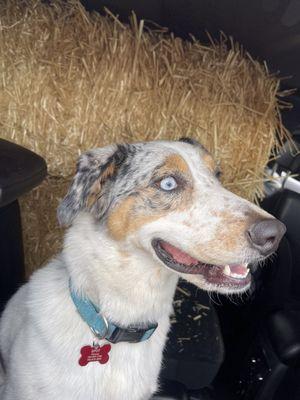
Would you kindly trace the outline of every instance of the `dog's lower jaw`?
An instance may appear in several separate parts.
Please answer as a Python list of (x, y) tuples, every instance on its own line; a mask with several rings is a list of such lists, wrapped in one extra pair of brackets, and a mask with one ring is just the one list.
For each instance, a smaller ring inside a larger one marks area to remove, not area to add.
[(179, 274), (182, 279), (186, 280), (191, 283), (197, 287), (210, 293), (218, 293), (226, 295), (237, 294), (237, 295), (245, 293), (250, 289), (251, 285), (251, 281), (246, 285), (240, 288), (226, 286), (210, 284), (206, 282), (200, 277), (196, 275), (191, 275), (185, 276), (185, 274)]

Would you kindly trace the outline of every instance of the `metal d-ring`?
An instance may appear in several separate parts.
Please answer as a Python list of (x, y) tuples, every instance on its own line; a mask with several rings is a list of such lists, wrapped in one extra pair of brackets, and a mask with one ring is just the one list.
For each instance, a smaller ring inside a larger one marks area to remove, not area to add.
[(99, 339), (104, 339), (106, 336), (109, 330), (109, 327), (107, 319), (103, 316), (100, 317), (103, 319), (105, 326), (105, 331), (103, 335), (99, 334), (101, 333), (97, 331), (97, 330), (92, 327), (90, 327), (90, 329), (95, 336)]

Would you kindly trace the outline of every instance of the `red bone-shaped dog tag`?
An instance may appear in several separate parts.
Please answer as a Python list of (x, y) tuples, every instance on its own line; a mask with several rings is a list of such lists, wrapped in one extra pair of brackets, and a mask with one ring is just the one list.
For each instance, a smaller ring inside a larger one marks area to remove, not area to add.
[(81, 356), (78, 362), (80, 366), (85, 366), (90, 362), (94, 362), (98, 361), (100, 364), (104, 364), (108, 362), (109, 358), (109, 354), (108, 354), (111, 349), (111, 344), (107, 344), (102, 346), (89, 346), (89, 345), (82, 347), (80, 351), (81, 355)]

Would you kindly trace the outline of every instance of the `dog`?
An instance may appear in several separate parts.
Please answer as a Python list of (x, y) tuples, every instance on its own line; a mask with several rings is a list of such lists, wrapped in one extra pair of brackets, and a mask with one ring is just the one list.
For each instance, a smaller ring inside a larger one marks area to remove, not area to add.
[(47, 265), (34, 273), (28, 283), (21, 287), (8, 303), (1, 319), (0, 332), (0, 347), (3, 364), (1, 400), (147, 400), (156, 392), (163, 351), (170, 324), (169, 320), (174, 292), (179, 276), (202, 289), (228, 294), (246, 291), (250, 286), (251, 278), (248, 263), (257, 263), (275, 251), (285, 231), (285, 226), (265, 211), (223, 188), (219, 180), (219, 171), (209, 152), (194, 139), (184, 138), (177, 141), (159, 141), (114, 145), (88, 151), (79, 158), (76, 174), (69, 190), (58, 209), (59, 224), (69, 227), (65, 237), (63, 251)]

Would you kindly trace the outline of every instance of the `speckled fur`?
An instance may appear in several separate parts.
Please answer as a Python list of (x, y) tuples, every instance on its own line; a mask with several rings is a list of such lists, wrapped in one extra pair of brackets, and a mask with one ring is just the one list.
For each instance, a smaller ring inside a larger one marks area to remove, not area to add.
[[(0, 323), (0, 348), (4, 366), (1, 400), (148, 400), (156, 390), (163, 349), (169, 327), (169, 316), (172, 310), (172, 299), (179, 275), (165, 266), (157, 257), (151, 245), (152, 238), (157, 237), (166, 240), (204, 262), (221, 264), (234, 262), (239, 263), (259, 258), (256, 250), (250, 248), (245, 237), (245, 230), (251, 221), (270, 216), (252, 204), (225, 190), (202, 159), (206, 151), (193, 141), (180, 142), (152, 142), (118, 146), (114, 145), (89, 151), (80, 157), (75, 178), (69, 192), (59, 207), (58, 216), (61, 223), (70, 226), (65, 238), (64, 250), (43, 268), (33, 274), (29, 282), (21, 288), (8, 303)], [(85, 367), (78, 366), (80, 348), (93, 342), (94, 338), (88, 326), (82, 321), (71, 300), (68, 287), (70, 277), (78, 293), (91, 299), (108, 319), (121, 326), (144, 323), (157, 322), (159, 327), (148, 341), (136, 344), (122, 343), (112, 345), (109, 362), (104, 365), (92, 362)], [(177, 174), (182, 183), (179, 190), (173, 193), (161, 193), (156, 182), (167, 157), (174, 155), (181, 156), (189, 171), (169, 171)], [(209, 285), (200, 275), (180, 275), (203, 289), (230, 292), (230, 288)]]

